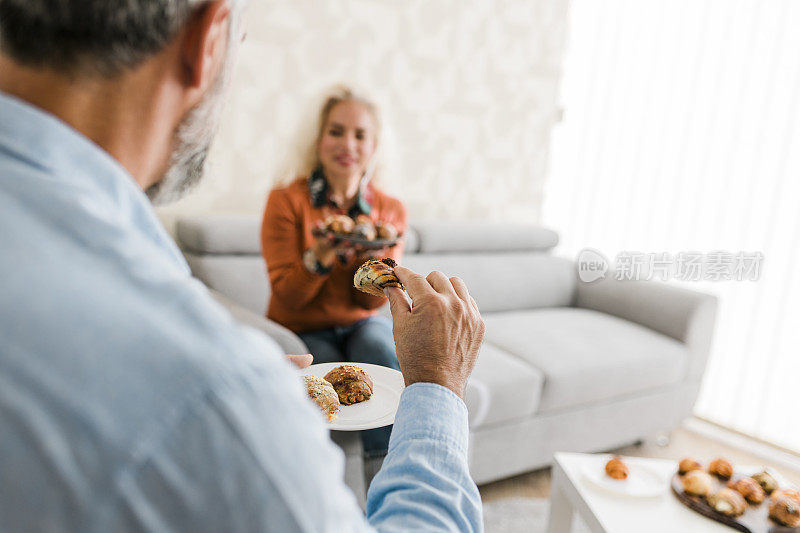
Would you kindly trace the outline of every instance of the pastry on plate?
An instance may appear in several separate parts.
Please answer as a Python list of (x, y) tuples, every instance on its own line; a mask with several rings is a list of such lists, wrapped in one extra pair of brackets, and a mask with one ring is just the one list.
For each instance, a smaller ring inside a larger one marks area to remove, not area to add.
[(702, 470), (703, 468), (702, 464), (696, 460), (691, 458), (684, 458), (679, 462), (678, 471), (679, 474), (682, 475), (694, 470)]
[(348, 215), (332, 215), (325, 220), (324, 225), (326, 230), (341, 234), (350, 234), (354, 228), (354, 222)]
[(732, 480), (728, 483), (727, 487), (738, 492), (749, 502), (757, 504), (763, 502), (766, 496), (765, 492), (757, 482), (751, 478), (744, 477), (736, 480)]
[(333, 386), (327, 380), (311, 375), (304, 375), (303, 377), (307, 390), (308, 394), (317, 404), (326, 416), (329, 422), (333, 420), (337, 417), (339, 411), (340, 405), (339, 397)]
[(606, 463), (605, 468), (605, 474), (614, 479), (623, 480), (627, 478), (629, 470), (627, 466), (620, 457), (616, 456), (610, 460)]
[(762, 488), (767, 494), (771, 494), (774, 491), (778, 489), (779, 485), (777, 481), (772, 475), (765, 471), (764, 471), (751, 476)]
[(325, 380), (329, 382), (338, 395), (338, 398), (342, 405), (349, 405), (371, 399), (373, 391), (373, 382), (369, 375), (361, 368), (355, 365), (345, 364), (337, 367), (326, 374)]
[(724, 515), (734, 517), (743, 514), (747, 507), (747, 503), (739, 492), (728, 488), (724, 488), (716, 493), (708, 497), (708, 503), (714, 510)]
[(370, 260), (359, 267), (354, 276), (354, 286), (363, 292), (376, 296), (384, 296), (383, 290), (388, 287), (397, 287), (404, 290), (403, 285), (394, 273), (394, 267), (397, 266), (396, 262), (388, 257), (379, 261), (375, 260)]
[(395, 240), (398, 236), (398, 232), (396, 228), (392, 224), (385, 222), (379, 221), (375, 223), (375, 228), (379, 239), (388, 240)]
[(685, 492), (692, 495), (699, 496), (707, 496), (711, 493), (714, 482), (710, 475), (703, 471), (699, 470), (689, 471), (681, 480)]
[(720, 478), (725, 479), (729, 479), (733, 474), (733, 468), (730, 462), (721, 458), (712, 460), (708, 468), (708, 472)]
[(800, 505), (794, 498), (787, 496), (781, 496), (772, 500), (769, 507), (769, 517), (782, 525), (790, 527), (797, 527), (800, 523)]

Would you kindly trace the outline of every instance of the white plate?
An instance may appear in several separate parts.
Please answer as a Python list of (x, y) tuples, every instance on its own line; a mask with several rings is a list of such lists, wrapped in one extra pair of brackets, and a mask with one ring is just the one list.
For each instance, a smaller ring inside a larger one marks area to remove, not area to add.
[(628, 461), (623, 456), (622, 460), (627, 464), (629, 470), (628, 477), (624, 480), (616, 480), (605, 474), (605, 465), (614, 456), (610, 455), (598, 455), (593, 457), (591, 461), (585, 461), (583, 468), (583, 475), (596, 486), (617, 495), (632, 497), (652, 497), (661, 495), (668, 491), (669, 486), (668, 480), (662, 479), (658, 472), (646, 466)]
[(402, 375), (399, 371), (389, 368), (372, 364), (343, 362), (331, 362), (312, 365), (302, 370), (303, 374), (309, 374), (322, 378), (331, 370), (343, 364), (354, 364), (367, 372), (373, 381), (373, 394), (369, 400), (348, 406), (342, 405), (337, 418), (328, 424), (330, 430), (347, 431), (353, 431), (377, 428), (393, 424), (395, 415), (399, 404), (400, 396), (404, 388), (404, 380)]

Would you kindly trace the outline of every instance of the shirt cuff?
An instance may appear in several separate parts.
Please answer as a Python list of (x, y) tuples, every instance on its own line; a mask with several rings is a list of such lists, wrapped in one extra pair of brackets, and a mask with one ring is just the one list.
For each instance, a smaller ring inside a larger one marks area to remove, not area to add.
[(389, 450), (402, 441), (418, 439), (435, 440), (456, 448), (458, 452), (467, 454), (469, 435), (467, 408), (462, 399), (449, 389), (436, 383), (413, 383), (403, 390), (393, 426), (389, 446)]

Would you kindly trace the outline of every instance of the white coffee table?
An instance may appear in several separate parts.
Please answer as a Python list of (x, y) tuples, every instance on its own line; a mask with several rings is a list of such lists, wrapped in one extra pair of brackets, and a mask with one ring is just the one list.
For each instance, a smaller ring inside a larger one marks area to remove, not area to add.
[(570, 533), (574, 513), (578, 513), (593, 533), (640, 533), (644, 531), (651, 533), (699, 532), (720, 533), (730, 533), (734, 530), (685, 508), (670, 491), (670, 479), (678, 467), (675, 461), (659, 459), (625, 458), (631, 465), (642, 464), (663, 476), (664, 485), (663, 494), (654, 497), (642, 498), (616, 495), (594, 485), (584, 474), (585, 465), (598, 462), (597, 456), (572, 453), (556, 453), (552, 474), (548, 533)]

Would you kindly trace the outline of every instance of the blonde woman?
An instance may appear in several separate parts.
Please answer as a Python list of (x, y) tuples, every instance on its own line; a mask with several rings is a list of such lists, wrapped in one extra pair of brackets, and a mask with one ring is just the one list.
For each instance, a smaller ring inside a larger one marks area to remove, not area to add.
[[(263, 254), (266, 261), (271, 287), (267, 316), (297, 333), (313, 353), (315, 363), (341, 361), (370, 363), (399, 369), (390, 320), (377, 315), (377, 310), (387, 300), (355, 290), (352, 277), (358, 266), (368, 258), (367, 254), (345, 243), (336, 244), (323, 237), (314, 237), (312, 229), (331, 215), (344, 214), (354, 219), (360, 215), (392, 224), (400, 233), (406, 229), (406, 211), (401, 202), (378, 189), (374, 183), (381, 129), (380, 117), (374, 103), (344, 86), (331, 91), (320, 109), (315, 137), (307, 153), (304, 172), (290, 183), (270, 191), (261, 232)], [(388, 447), (390, 427), (363, 432), (362, 439), (367, 457), (383, 457)], [(373, 255), (400, 260), (402, 244), (379, 251)]]

